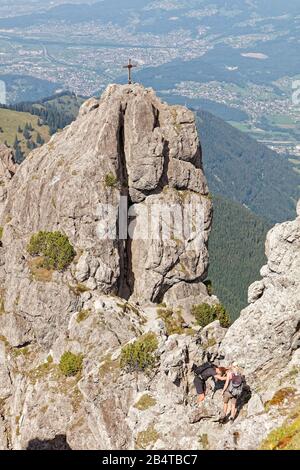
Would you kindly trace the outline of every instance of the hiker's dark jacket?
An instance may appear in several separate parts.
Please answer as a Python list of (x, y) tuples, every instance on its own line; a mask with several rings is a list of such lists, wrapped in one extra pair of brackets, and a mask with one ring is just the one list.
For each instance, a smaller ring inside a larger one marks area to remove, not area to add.
[(195, 369), (195, 374), (197, 375), (205, 381), (209, 378), (214, 376), (217, 375), (216, 369), (213, 367), (209, 367), (203, 371), (201, 373), (201, 368), (203, 367), (199, 367)]

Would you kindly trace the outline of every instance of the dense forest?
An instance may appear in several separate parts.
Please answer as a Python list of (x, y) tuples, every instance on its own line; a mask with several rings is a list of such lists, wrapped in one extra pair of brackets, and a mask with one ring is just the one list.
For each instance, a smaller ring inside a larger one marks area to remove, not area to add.
[(197, 111), (197, 122), (203, 153), (204, 166), (210, 190), (214, 194), (220, 195), (246, 206), (256, 214), (267, 219), (274, 224), (295, 217), (295, 208), (299, 195), (300, 175), (293, 171), (292, 167), (287, 158), (276, 153), (247, 135), (231, 126), (221, 119), (205, 111)]
[(213, 198), (214, 208), (214, 222), (209, 244), (210, 261), (209, 278), (212, 282), (213, 291), (220, 299), (229, 311), (233, 319), (237, 318), (240, 312), (247, 304), (247, 290), (250, 284), (260, 278), (259, 272), (261, 267), (266, 263), (264, 251), (264, 247), (266, 235), (271, 225), (263, 219), (255, 215), (250, 211), (238, 204), (215, 195)]

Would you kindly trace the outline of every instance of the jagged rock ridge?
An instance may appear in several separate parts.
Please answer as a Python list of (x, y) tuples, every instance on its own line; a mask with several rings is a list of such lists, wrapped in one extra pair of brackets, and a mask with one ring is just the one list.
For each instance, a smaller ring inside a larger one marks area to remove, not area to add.
[(7, 193), (7, 187), (16, 171), (18, 166), (15, 162), (12, 150), (5, 145), (0, 143), (0, 203), (2, 206), (6, 199)]

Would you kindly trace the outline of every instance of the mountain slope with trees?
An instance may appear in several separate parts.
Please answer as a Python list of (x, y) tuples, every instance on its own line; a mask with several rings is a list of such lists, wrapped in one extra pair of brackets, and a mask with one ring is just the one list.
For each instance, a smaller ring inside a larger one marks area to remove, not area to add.
[(5, 144), (13, 149), (15, 154), (15, 158), (18, 163), (21, 163), (26, 156), (34, 149), (50, 139), (50, 134), (49, 127), (42, 122), (38, 117), (28, 112), (21, 112), (10, 109), (1, 108), (0, 111), (0, 142)]
[(260, 268), (266, 263), (265, 252), (265, 238), (267, 233), (271, 226), (267, 221), (257, 216), (250, 211), (239, 204), (218, 196), (213, 197), (214, 213), (214, 220), (209, 245), (210, 261), (209, 278), (212, 282), (212, 288), (215, 293), (230, 312), (232, 319), (236, 319), (242, 309), (246, 307), (248, 286), (252, 284), (259, 276)]
[(203, 151), (204, 163), (206, 174), (211, 192), (225, 197), (246, 206), (256, 214), (274, 223), (295, 218), (296, 209), (296, 203), (299, 197), (300, 175), (294, 172), (287, 158), (274, 152), (224, 121), (205, 111), (197, 111), (199, 133)]
[(74, 93), (64, 92), (36, 102), (24, 102), (13, 105), (0, 105), (0, 142), (5, 144), (14, 150), (16, 161), (20, 164), (31, 151), (37, 147), (42, 145), (50, 139), (51, 135), (67, 126), (76, 118), (80, 106), (84, 102), (85, 98), (76, 96)]

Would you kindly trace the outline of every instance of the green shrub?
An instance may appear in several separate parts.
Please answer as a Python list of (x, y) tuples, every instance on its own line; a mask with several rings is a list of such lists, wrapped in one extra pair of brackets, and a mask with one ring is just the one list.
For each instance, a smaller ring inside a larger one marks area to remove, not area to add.
[(139, 338), (134, 342), (123, 347), (121, 353), (120, 364), (121, 368), (125, 369), (129, 372), (140, 371), (145, 371), (155, 365), (156, 359), (154, 353), (158, 347), (158, 342), (155, 333), (147, 333)]
[(216, 313), (216, 317), (219, 321), (221, 326), (224, 328), (229, 328), (229, 327), (231, 324), (231, 319), (230, 315), (222, 304), (216, 304), (218, 305), (214, 305), (215, 313)]
[(207, 291), (210, 296), (213, 295), (213, 288), (212, 281), (210, 280), (206, 280), (204, 283), (207, 288)]
[(213, 314), (213, 310), (211, 306), (205, 303), (198, 305), (194, 305), (192, 308), (192, 314), (194, 315), (197, 322), (201, 327), (205, 327), (206, 326), (215, 320), (215, 318)]
[(202, 327), (204, 327), (216, 320), (220, 320), (220, 325), (224, 328), (228, 328), (231, 323), (230, 316), (223, 305), (219, 304), (214, 305), (210, 306), (207, 302), (199, 305), (194, 305), (192, 308), (192, 313), (195, 317), (198, 324)]
[(67, 377), (69, 377), (77, 375), (82, 369), (83, 358), (81, 354), (79, 355), (73, 354), (72, 352), (68, 351), (61, 356), (61, 357), (59, 365), (60, 371)]
[(3, 231), (4, 229), (1, 225), (0, 228), (0, 240), (1, 242), (3, 235)]
[(105, 183), (106, 187), (115, 187), (117, 185), (118, 181), (117, 177), (112, 173), (107, 173), (105, 177)]
[(27, 249), (28, 253), (33, 256), (42, 256), (41, 260), (40, 267), (62, 271), (72, 262), (76, 254), (74, 249), (66, 236), (59, 232), (47, 232), (41, 231), (31, 236)]

